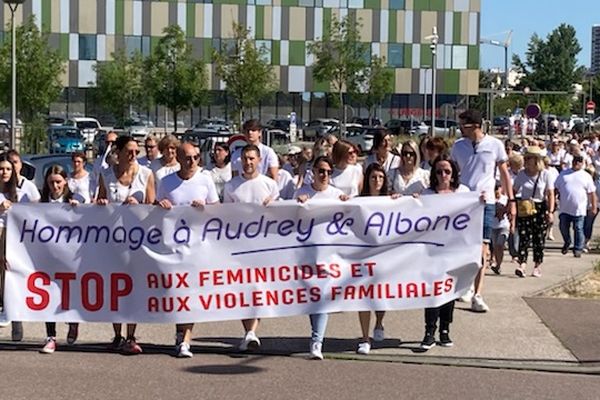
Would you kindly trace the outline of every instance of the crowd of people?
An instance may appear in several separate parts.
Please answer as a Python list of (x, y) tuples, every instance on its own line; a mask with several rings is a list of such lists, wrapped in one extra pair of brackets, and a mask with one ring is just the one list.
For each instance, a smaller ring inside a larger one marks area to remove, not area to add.
[[(484, 206), (480, 269), (469, 292), (459, 300), (470, 302), (473, 312), (486, 312), (490, 309), (483, 297), (483, 284), (486, 267), (501, 275), (506, 244), (518, 277), (526, 277), (528, 273), (528, 249), (533, 251), (532, 277), (541, 277), (545, 240), (553, 240), (554, 211), (559, 211), (559, 228), (564, 240), (563, 255), (571, 250), (576, 258), (589, 249), (593, 223), (598, 209), (597, 192), (600, 188), (600, 142), (595, 134), (585, 139), (574, 137), (566, 141), (525, 139), (519, 144), (510, 140), (504, 142), (483, 132), (481, 115), (476, 110), (468, 110), (459, 115), (462, 137), (453, 143), (438, 137), (423, 137), (418, 144), (411, 139), (395, 145), (393, 136), (384, 130), (376, 132), (371, 153), (361, 163), (358, 149), (353, 143), (333, 136), (318, 138), (312, 146), (290, 146), (288, 154), (279, 156), (261, 141), (262, 125), (256, 120), (248, 120), (242, 125), (247, 144), (232, 151), (226, 143), (216, 143), (209, 160), (202, 160), (199, 149), (191, 143), (180, 143), (176, 137), (168, 135), (159, 140), (149, 136), (143, 143), (146, 155), (139, 157), (138, 143), (132, 138), (109, 133), (106, 137), (107, 150), (96, 159), (92, 174), (85, 171), (86, 156), (82, 153), (72, 154), (73, 171), (69, 174), (59, 166), (48, 168), (40, 195), (35, 185), (20, 175), (21, 159), (18, 151), (12, 150), (0, 155), (0, 255), (5, 256), (5, 229), (7, 214), (13, 203), (34, 202), (81, 204), (152, 204), (167, 210), (177, 206), (203, 207), (219, 203), (250, 203), (266, 205), (278, 200), (294, 200), (302, 204), (318, 198), (343, 202), (358, 196), (388, 197), (392, 202), (403, 196), (443, 195), (458, 192), (477, 192)], [(453, 319), (454, 300), (439, 307), (426, 309), (424, 314), (425, 332), (421, 345), (424, 351), (436, 345), (451, 346), (450, 325)], [(357, 354), (368, 354), (373, 342), (385, 340), (384, 311), (363, 310), (358, 315), (362, 335), (357, 346)], [(113, 324), (114, 336), (109, 346), (111, 350), (138, 355), (143, 350), (136, 340), (136, 324)], [(311, 333), (310, 354), (312, 359), (323, 359), (322, 348), (328, 320), (328, 314), (310, 314)], [(260, 319), (242, 320), (244, 335), (238, 347), (241, 352), (256, 349), (262, 344), (257, 334)], [(175, 350), (177, 357), (193, 357), (190, 345), (193, 324), (177, 324)], [(46, 341), (41, 353), (53, 353), (57, 347), (55, 322), (46, 322)], [(23, 336), (22, 323), (12, 320), (12, 339), (19, 342)], [(68, 330), (67, 344), (76, 343), (79, 324), (71, 323)], [(371, 313), (375, 314), (374, 330), (370, 336)], [(435, 336), (439, 323), (439, 341)]]

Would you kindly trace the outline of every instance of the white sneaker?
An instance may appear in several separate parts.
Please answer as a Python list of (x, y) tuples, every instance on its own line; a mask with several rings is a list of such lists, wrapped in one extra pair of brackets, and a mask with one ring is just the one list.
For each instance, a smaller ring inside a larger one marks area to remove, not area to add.
[(256, 335), (254, 331), (248, 331), (240, 343), (238, 347), (239, 351), (249, 351), (247, 350), (253, 351), (257, 350), (261, 345), (259, 338)]
[(48, 337), (45, 342), (45, 343), (44, 347), (40, 350), (40, 353), (45, 354), (51, 354), (55, 352), (56, 348), (56, 341), (54, 337)]
[(176, 347), (177, 351), (177, 358), (192, 358), (193, 354), (190, 349), (190, 345), (186, 342), (182, 342)]
[(471, 304), (471, 310), (477, 312), (485, 312), (489, 311), (489, 308), (485, 302), (480, 294), (477, 294), (473, 296)]
[(368, 342), (361, 342), (363, 343), (359, 343), (357, 351), (358, 354), (366, 355), (369, 354), (371, 347), (370, 343)]
[(322, 347), (322, 343), (315, 341), (311, 341), (310, 348), (310, 359), (317, 360), (323, 360)]
[(474, 294), (474, 289), (471, 287), (464, 295), (458, 298), (458, 301), (467, 303), (472, 301)]
[(14, 321), (12, 323), (12, 328), (11, 337), (12, 341), (18, 342), (22, 341), (23, 337), (23, 329), (22, 322), (18, 322)]
[(385, 337), (384, 329), (374, 329), (373, 334), (373, 341), (377, 342), (381, 342), (384, 341)]

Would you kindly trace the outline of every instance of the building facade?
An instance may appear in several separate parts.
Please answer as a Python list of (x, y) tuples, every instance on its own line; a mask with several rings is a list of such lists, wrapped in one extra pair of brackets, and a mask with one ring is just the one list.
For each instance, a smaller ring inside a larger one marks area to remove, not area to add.
[[(40, 28), (49, 34), (49, 41), (69, 61), (63, 81), (66, 88), (64, 98), (51, 110), (57, 114), (94, 114), (94, 105), (87, 93), (95, 81), (94, 64), (109, 60), (115, 50), (124, 49), (128, 52), (140, 51), (144, 55), (149, 55), (167, 25), (178, 24), (185, 31), (195, 56), (206, 61), (209, 69), (210, 86), (213, 91), (212, 104), (185, 116), (191, 120), (201, 115), (224, 116), (228, 111), (228, 101), (221, 82), (216, 80), (210, 54), (232, 38), (232, 24), (234, 20), (249, 28), (258, 45), (268, 49), (269, 57), (279, 81), (279, 92), (270, 99), (265, 100), (256, 111), (263, 120), (296, 111), (304, 120), (330, 115), (337, 115), (337, 111), (329, 106), (326, 94), (330, 88), (313, 80), (311, 65), (315, 60), (307, 50), (309, 42), (320, 39), (330, 20), (352, 14), (361, 22), (361, 40), (370, 44), (371, 53), (383, 56), (394, 73), (394, 92), (381, 110), (383, 119), (409, 114), (422, 115), (432, 83), (432, 53), (428, 37), (436, 25), (439, 36), (436, 65), (438, 104), (457, 104), (465, 95), (478, 95), (479, 77), (480, 0), (28, 0), (18, 9), (16, 23), (34, 14)], [(158, 121), (164, 113), (158, 108), (146, 111)], [(10, 13), (5, 5), (1, 11), (5, 26), (10, 20)], [(360, 105), (354, 105), (353, 113), (361, 114)]]

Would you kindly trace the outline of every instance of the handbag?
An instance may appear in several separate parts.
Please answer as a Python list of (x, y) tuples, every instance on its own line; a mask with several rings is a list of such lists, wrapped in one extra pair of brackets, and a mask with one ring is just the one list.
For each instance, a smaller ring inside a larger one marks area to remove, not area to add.
[[(537, 211), (535, 203), (532, 199), (517, 199), (517, 217), (528, 217), (536, 215)], [(535, 196), (535, 194), (541, 173), (539, 173), (534, 185), (532, 196)]]

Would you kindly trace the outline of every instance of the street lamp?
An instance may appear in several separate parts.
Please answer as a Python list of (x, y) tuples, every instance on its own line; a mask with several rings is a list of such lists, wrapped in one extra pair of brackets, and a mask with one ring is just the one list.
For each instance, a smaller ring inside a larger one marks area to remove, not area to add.
[(11, 91), (12, 89), (11, 106), (11, 147), (15, 149), (16, 141), (16, 116), (17, 112), (16, 99), (16, 37), (15, 18), (15, 14), (19, 5), (24, 3), (25, 0), (3, 0), (8, 6), (11, 12), (11, 30), (12, 28), (11, 38), (12, 42), (11, 47), (11, 56), (12, 78)]
[(430, 41), (430, 47), (432, 54), (432, 101), (431, 124), (432, 136), (435, 136), (435, 121), (436, 99), (436, 71), (437, 67), (436, 63), (437, 53), (437, 46), (439, 38), (437, 32), (437, 28), (435, 25), (432, 29), (432, 35), (426, 36), (425, 39)]

